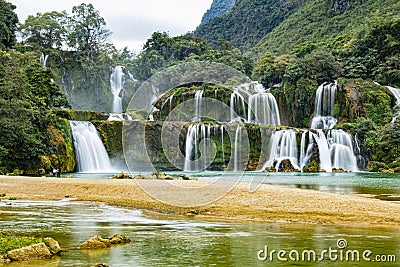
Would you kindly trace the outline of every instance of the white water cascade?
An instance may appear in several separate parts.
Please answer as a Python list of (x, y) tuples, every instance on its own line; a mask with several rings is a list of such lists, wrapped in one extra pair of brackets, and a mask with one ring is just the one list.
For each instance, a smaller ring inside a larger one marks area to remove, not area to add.
[[(324, 83), (318, 88), (316, 94), (314, 118), (312, 119), (311, 128), (317, 130), (317, 133), (309, 132), (309, 137), (307, 150), (305, 150), (305, 144), (301, 144), (302, 150), (300, 157), (300, 164), (301, 168), (307, 165), (307, 164), (310, 159), (314, 144), (318, 146), (319, 151), (320, 169), (330, 172), (334, 169), (342, 169), (346, 171), (358, 171), (357, 162), (357, 158), (354, 152), (352, 136), (342, 130), (333, 130), (333, 127), (337, 124), (337, 119), (333, 117), (334, 115), (334, 107), (336, 94), (338, 87), (336, 80), (334, 83)], [(306, 141), (305, 135), (302, 138), (302, 142)]]
[(241, 85), (235, 89), (231, 95), (230, 107), (231, 111), (231, 121), (240, 121), (258, 124), (279, 125), (281, 124), (280, 119), (280, 115), (277, 103), (275, 98), (269, 91), (265, 89), (263, 85), (256, 82)]
[(45, 67), (46, 69), (47, 66), (49, 55), (44, 55), (42, 52), (40, 59), (41, 64), (42, 62), (43, 67)]
[(327, 138), (329, 146), (330, 152), (331, 157), (332, 167), (337, 169), (341, 168), (345, 170), (352, 171), (358, 171), (357, 163), (357, 159), (354, 153), (352, 136), (342, 130), (330, 130), (327, 135)]
[(70, 124), (74, 141), (75, 152), (77, 161), (77, 172), (108, 172), (113, 170), (109, 157), (100, 137), (99, 134), (94, 126), (91, 122), (81, 121), (70, 121)]
[(335, 83), (324, 83), (317, 89), (315, 103), (315, 107), (314, 116), (312, 120), (311, 127), (313, 129), (332, 129), (338, 121), (334, 117), (334, 106), (337, 88), (338, 86), (336, 80)]
[(242, 145), (241, 147), (242, 141), (242, 127), (241, 125), (237, 125), (235, 136), (234, 145), (233, 158), (234, 166), (234, 170), (235, 172), (240, 171), (239, 168), (240, 163), (242, 159)]
[(194, 125), (190, 125), (187, 132), (185, 143), (185, 155), (184, 170), (187, 171), (192, 171), (190, 172), (205, 170), (208, 166), (210, 164), (209, 153), (211, 149), (211, 143), (206, 141), (211, 137), (211, 125), (199, 124)]
[(294, 168), (300, 169), (298, 161), (298, 154), (297, 147), (296, 132), (292, 130), (282, 130), (276, 132), (272, 134), (269, 145), (270, 149), (269, 157), (266, 163), (264, 164), (263, 169), (269, 167), (273, 167), (278, 171), (279, 166), (284, 159), (289, 159)]
[(200, 90), (195, 93), (195, 117), (190, 121), (196, 122), (200, 122), (201, 120), (201, 118), (200, 113), (201, 115), (202, 100), (204, 92), (203, 90)]
[[(397, 109), (399, 109), (400, 109), (400, 93), (400, 89), (389, 86), (386, 86), (387, 89), (394, 95), (396, 99), (396, 103)], [(393, 118), (392, 123), (396, 122), (397, 119), (400, 115), (400, 110), (397, 111), (397, 115), (396, 113)]]
[(231, 93), (230, 106), (230, 112), (231, 110), (230, 118), (231, 122), (235, 122), (236, 121), (240, 122), (245, 121), (246, 115), (246, 105), (245, 100), (241, 93), (237, 90), (234, 90), (232, 94)]
[(110, 82), (111, 92), (113, 96), (113, 100), (112, 111), (114, 113), (122, 113), (123, 111), (122, 102), (123, 98), (123, 94), (125, 79), (125, 75), (123, 71), (123, 67), (121, 66), (116, 66), (112, 71), (110, 78)]

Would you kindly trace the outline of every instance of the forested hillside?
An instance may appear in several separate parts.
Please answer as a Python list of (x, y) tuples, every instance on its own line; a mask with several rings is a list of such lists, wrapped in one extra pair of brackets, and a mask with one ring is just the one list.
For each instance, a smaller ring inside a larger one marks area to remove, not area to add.
[(217, 47), (220, 39), (224, 39), (230, 41), (234, 47), (240, 48), (243, 51), (247, 50), (254, 46), (257, 42), (276, 27), (298, 8), (301, 6), (303, 1), (291, 0), (237, 0), (231, 11), (227, 14), (213, 19), (206, 23), (201, 25), (195, 30), (194, 34), (205, 38), (213, 47)]
[(349, 46), (371, 28), (376, 23), (393, 19), (400, 13), (400, 2), (396, 0), (357, 0), (339, 1), (314, 0), (310, 1), (304, 1), (304, 5), (299, 8), (291, 15), (269, 33), (262, 38), (255, 47), (251, 49), (249, 54), (255, 57), (259, 57), (268, 51), (278, 53), (287, 53), (299, 48), (305, 44), (316, 46), (327, 46), (333, 48), (340, 46)]

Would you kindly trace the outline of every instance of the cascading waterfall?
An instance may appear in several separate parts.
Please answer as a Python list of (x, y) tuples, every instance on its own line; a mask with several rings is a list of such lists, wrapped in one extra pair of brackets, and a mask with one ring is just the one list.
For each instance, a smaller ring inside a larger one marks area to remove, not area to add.
[(338, 169), (340, 168), (346, 170), (354, 171), (358, 171), (357, 164), (357, 159), (354, 154), (353, 143), (352, 137), (348, 134), (342, 130), (330, 130), (327, 135), (328, 142), (330, 146), (330, 153), (331, 157), (332, 167)]
[(123, 111), (122, 103), (123, 97), (125, 79), (125, 75), (122, 66), (116, 66), (112, 71), (110, 78), (110, 82), (111, 92), (113, 96), (113, 100), (112, 111), (114, 113), (122, 113)]
[(336, 80), (335, 83), (329, 83), (331, 84), (326, 83), (322, 84), (317, 90), (316, 95), (314, 117), (312, 120), (311, 127), (313, 129), (332, 129), (338, 121), (334, 117), (334, 106), (337, 88), (338, 86)]
[(234, 170), (235, 172), (240, 171), (239, 168), (240, 161), (242, 158), (242, 152), (241, 148), (242, 140), (242, 126), (240, 125), (238, 125), (236, 129), (234, 144), (234, 150), (233, 155), (234, 155), (233, 159), (234, 165)]
[(244, 97), (242, 96), (238, 90), (233, 90), (235, 91), (231, 94), (230, 105), (230, 109), (231, 113), (230, 118), (231, 116), (231, 122), (240, 121), (238, 122), (245, 121), (246, 115), (246, 106)]
[(260, 92), (249, 97), (249, 102), (248, 117), (247, 121), (252, 123), (261, 124), (276, 125), (280, 125), (280, 116), (277, 103), (275, 97), (270, 93), (264, 92)]
[(201, 120), (200, 116), (201, 112), (202, 100), (204, 92), (203, 90), (200, 90), (195, 93), (195, 117), (191, 120), (194, 122), (200, 122)]
[[(265, 89), (263, 85), (256, 82), (252, 82), (254, 83), (245, 84), (238, 86), (240, 87), (235, 88), (231, 96), (230, 106), (231, 110), (231, 121), (241, 121), (258, 124), (280, 125), (280, 116), (278, 106), (275, 97), (269, 92)], [(246, 103), (244, 95), (247, 97), (247, 110), (246, 107)]]
[(42, 62), (43, 67), (47, 68), (45, 67), (47, 67), (47, 63), (48, 61), (49, 55), (44, 55), (42, 52), (40, 59), (41, 64)]
[(64, 60), (60, 55), (60, 59), (62, 64), (62, 86), (64, 93), (70, 96), (71, 92), (71, 87), (69, 75), (65, 66), (65, 64)]
[(296, 132), (292, 130), (283, 130), (275, 132), (271, 137), (270, 142), (270, 150), (269, 157), (266, 163), (264, 164), (263, 169), (270, 167), (275, 167), (276, 170), (278, 170), (279, 166), (284, 159), (289, 159), (294, 168), (299, 169), (298, 160), (297, 142), (296, 137)]
[[(338, 86), (337, 81), (333, 83), (325, 83), (318, 87), (316, 94), (314, 118), (312, 119), (311, 128), (317, 130), (317, 134), (309, 132), (309, 139), (307, 151), (305, 151), (305, 144), (301, 145), (302, 149), (300, 166), (302, 167), (306, 166), (311, 156), (313, 146), (317, 144), (319, 151), (320, 169), (329, 172), (331, 172), (333, 168), (338, 169), (342, 169), (348, 171), (358, 171), (357, 162), (357, 158), (354, 153), (352, 136), (342, 130), (335, 130), (331, 129), (337, 124), (337, 119), (333, 117), (334, 115), (334, 107), (336, 94)], [(302, 142), (306, 142), (306, 137), (302, 138)], [(327, 130), (327, 134), (326, 136), (323, 130)]]
[(199, 171), (204, 170), (208, 167), (209, 163), (209, 158), (208, 153), (210, 150), (210, 143), (206, 141), (211, 137), (211, 125), (199, 124), (194, 125), (190, 125), (187, 132), (185, 143), (185, 157), (184, 170), (193, 172), (194, 171)]
[(75, 152), (77, 161), (77, 172), (108, 172), (113, 170), (109, 157), (97, 130), (91, 122), (81, 121), (70, 121), (70, 124), (74, 141)]
[(396, 100), (396, 107), (398, 110), (397, 109), (397, 114), (395, 114), (393, 118), (392, 123), (395, 123), (397, 119), (400, 115), (400, 89), (389, 86), (386, 86), (387, 89), (395, 96)]

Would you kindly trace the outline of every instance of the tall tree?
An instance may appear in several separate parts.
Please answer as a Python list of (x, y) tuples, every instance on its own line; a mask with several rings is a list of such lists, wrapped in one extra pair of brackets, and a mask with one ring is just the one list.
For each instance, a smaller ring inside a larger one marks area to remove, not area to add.
[(78, 51), (86, 53), (89, 57), (93, 57), (100, 48), (107, 40), (112, 34), (109, 30), (105, 28), (106, 23), (105, 19), (101, 17), (98, 11), (94, 8), (92, 4), (87, 4), (83, 3), (78, 6), (74, 6), (72, 10), (72, 15), (70, 18), (70, 27), (68, 35), (68, 45)]
[(19, 28), (24, 44), (31, 46), (35, 48), (61, 48), (65, 40), (66, 31), (63, 25), (66, 21), (67, 15), (65, 11), (61, 13), (54, 11), (41, 14), (43, 13), (37, 13), (37, 16), (29, 15), (25, 21)]
[(17, 16), (14, 10), (16, 6), (4, 0), (0, 0), (0, 49), (11, 48), (16, 42), (16, 36), (15, 32), (17, 31), (17, 25), (19, 21)]

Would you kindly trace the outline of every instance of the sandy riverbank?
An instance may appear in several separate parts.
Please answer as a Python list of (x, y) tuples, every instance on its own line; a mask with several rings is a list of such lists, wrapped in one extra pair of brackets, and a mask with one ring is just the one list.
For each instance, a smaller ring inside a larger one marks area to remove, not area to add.
[[(149, 196), (141, 190), (134, 180), (96, 179), (74, 179), (15, 177), (0, 176), (0, 194), (7, 194), (4, 198), (15, 197), (19, 199), (58, 200), (67, 197), (83, 201), (95, 201), (115, 205), (124, 206), (177, 215), (205, 217), (227, 220), (255, 220), (259, 221), (293, 223), (336, 224), (358, 226), (385, 226), (400, 227), (400, 203), (384, 201), (356, 195), (342, 195), (319, 191), (307, 190), (268, 185), (263, 185), (253, 193), (249, 192), (249, 183), (240, 183), (230, 192), (218, 201), (202, 207), (188, 208), (174, 206), (161, 203)], [(140, 181), (154, 190), (158, 190), (164, 194), (178, 197), (174, 190), (165, 186), (165, 181)], [(173, 185), (189, 187), (197, 187), (207, 183), (196, 181), (172, 181)], [(211, 193), (205, 188), (201, 193), (206, 195)]]

